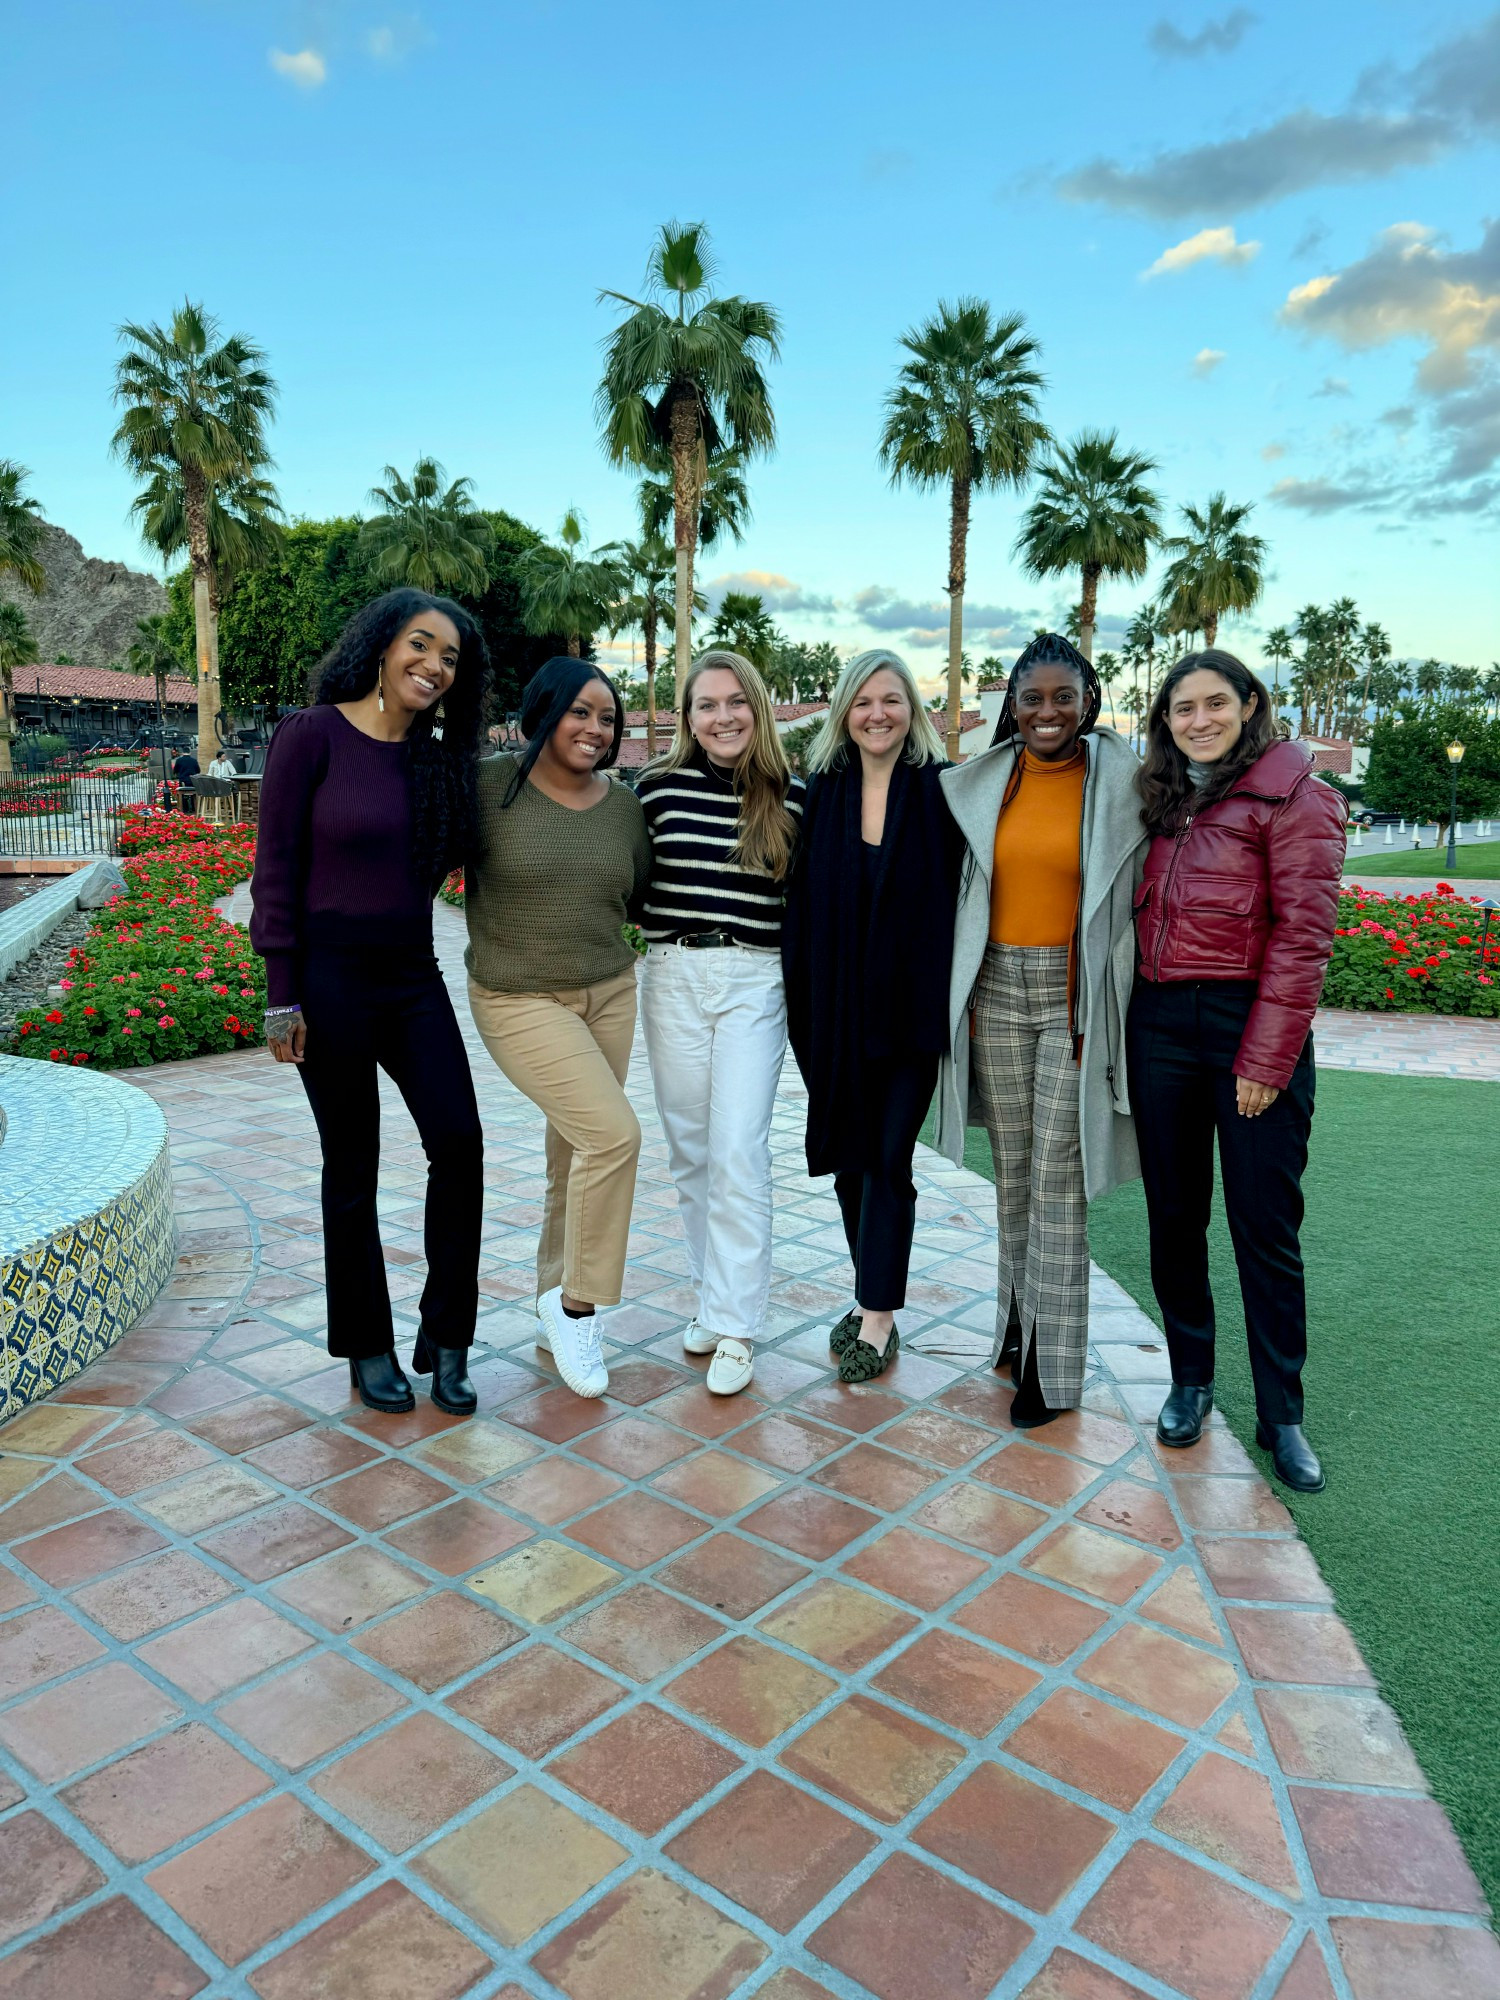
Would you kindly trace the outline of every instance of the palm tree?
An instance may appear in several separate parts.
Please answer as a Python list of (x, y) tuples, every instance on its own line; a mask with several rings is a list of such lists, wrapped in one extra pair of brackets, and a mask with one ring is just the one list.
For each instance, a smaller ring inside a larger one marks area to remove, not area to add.
[(1429, 658), (1418, 668), (1415, 678), (1416, 690), (1420, 696), (1433, 700), (1442, 692), (1444, 677), (1443, 668), (1438, 660)]
[(276, 391), (259, 347), (240, 334), (220, 341), (218, 323), (198, 304), (183, 302), (168, 327), (128, 322), (119, 330), (128, 350), (117, 365), (113, 398), (124, 408), (112, 441), (114, 451), (150, 486), (165, 466), (175, 468), (183, 486), (181, 499), (193, 585), (196, 657), (198, 664), (198, 757), (205, 767), (215, 753), (219, 690), (217, 626), (210, 519), (213, 495), (261, 477), (271, 462), (263, 428), (273, 409)]
[(1076, 569), (1080, 572), (1080, 650), (1091, 660), (1100, 577), (1138, 577), (1146, 571), (1151, 545), (1159, 538), (1159, 499), (1144, 482), (1157, 465), (1150, 457), (1120, 449), (1116, 432), (1084, 431), (1041, 469), (1041, 491), (1024, 514), (1015, 549), (1030, 575), (1040, 578)]
[(30, 474), (27, 468), (10, 459), (0, 459), (0, 576), (13, 575), (19, 583), (35, 595), (45, 588), (46, 577), (39, 553), (44, 532), (43, 511), (39, 501), (22, 490)]
[(1019, 314), (997, 315), (986, 301), (964, 296), (953, 305), (940, 301), (936, 314), (900, 338), (908, 355), (886, 400), (879, 455), (894, 484), (947, 487), (950, 505), (947, 592), (950, 598), (947, 749), (950, 760), (958, 758), (962, 700), (962, 632), (971, 500), (973, 491), (1025, 484), (1037, 452), (1050, 440), (1036, 401), (1044, 380), (1034, 365), (1040, 350)]
[[(270, 560), (280, 543), (282, 509), (273, 483), (259, 473), (250, 473), (211, 490), (208, 503), (209, 573), (210, 609), (216, 625), (221, 604), (237, 576)], [(189, 547), (185, 484), (180, 467), (170, 461), (158, 465), (131, 504), (143, 537), (166, 561)]]
[(1225, 614), (1250, 610), (1262, 595), (1267, 545), (1263, 538), (1244, 531), (1243, 524), (1253, 510), (1252, 503), (1230, 504), (1222, 491), (1211, 494), (1204, 509), (1187, 503), (1181, 509), (1187, 531), (1164, 539), (1163, 550), (1172, 556), (1161, 585), (1161, 599), (1179, 616), (1190, 615), (1192, 630), (1201, 630), (1207, 647), (1215, 646), (1219, 621)]
[(626, 540), (605, 545), (598, 554), (617, 558), (625, 573), (627, 590), (610, 608), (608, 625), (612, 639), (625, 629), (639, 628), (643, 635), (648, 756), (655, 756), (657, 723), (656, 695), (657, 635), (662, 624), (674, 618), (673, 589), (675, 566), (673, 550), (660, 533), (644, 535), (639, 541)]
[(1161, 636), (1159, 607), (1148, 602), (1135, 613), (1126, 629), (1123, 645), (1125, 658), (1135, 671), (1144, 666), (1145, 684), (1142, 713), (1149, 712), (1152, 696), (1152, 679), (1157, 638)]
[(418, 457), (409, 480), (388, 464), (384, 470), (385, 485), (372, 488), (369, 498), (384, 510), (363, 523), (360, 543), (373, 557), (373, 576), (387, 585), (407, 585), (435, 594), (461, 593), (482, 596), (489, 583), (489, 560), (495, 543), (492, 524), (473, 506), (473, 483), (465, 476), (445, 486), (445, 469), (432, 456)]
[(648, 264), (646, 301), (606, 289), (598, 295), (631, 308), (609, 339), (596, 402), (609, 461), (653, 470), (665, 448), (671, 461), (675, 560), (675, 663), (678, 697), (691, 661), (691, 613), (701, 500), (712, 457), (727, 445), (745, 458), (774, 447), (774, 419), (763, 365), (779, 355), (780, 321), (771, 305), (739, 296), (707, 297), (714, 266), (705, 225), (668, 223), (660, 230)]
[(770, 668), (779, 637), (773, 621), (765, 609), (763, 598), (756, 592), (726, 591), (709, 631), (709, 636), (712, 641), (739, 653), (765, 674)]
[(13, 769), (11, 746), (12, 720), (14, 709), (14, 668), (37, 662), (39, 651), (22, 606), (8, 599), (0, 599), (0, 706), (3, 710), (3, 724), (0, 728), (0, 775), (10, 775)]
[(1364, 626), (1359, 642), (1366, 665), (1366, 672), (1361, 693), (1356, 728), (1350, 732), (1356, 735), (1363, 734), (1365, 714), (1369, 701), (1373, 676), (1390, 656), (1392, 649), (1390, 639), (1380, 624), (1372, 620)]
[(167, 619), (164, 614), (136, 621), (137, 638), (129, 648), (127, 659), (130, 672), (152, 675), (155, 685), (159, 720), (164, 713), (165, 683), (168, 677), (181, 670), (181, 662), (167, 635)]
[[(30, 475), (28, 469), (9, 459), (0, 459), (0, 577), (12, 576), (26, 589), (38, 595), (45, 586), (46, 578), (39, 552), (43, 533), (42, 509), (38, 500), (22, 491)], [(24, 613), (19, 606), (2, 605), (5, 612), (14, 611), (15, 617), (6, 620), (11, 629), (9, 644), (26, 643), (32, 648), (24, 657), (6, 658), (0, 690), (0, 775), (12, 771), (11, 738), (13, 729), (12, 666), (36, 660), (37, 654)], [(0, 632), (0, 647), (8, 644), (4, 634)]]
[(1484, 677), (1483, 688), (1484, 697), (1492, 705), (1496, 719), (1500, 719), (1500, 662), (1492, 662), (1491, 668)]
[(1280, 671), (1282, 666), (1293, 658), (1293, 648), (1290, 634), (1285, 626), (1277, 626), (1267, 633), (1264, 643), (1264, 651), (1273, 664), (1273, 681), (1272, 696), (1274, 709), (1279, 713), (1282, 701)]
[(593, 558), (583, 553), (584, 523), (578, 510), (570, 508), (562, 519), (558, 544), (540, 543), (522, 552), (515, 560), (515, 574), (524, 625), (533, 634), (561, 633), (569, 656), (582, 657), (583, 642), (610, 622), (611, 608), (628, 589), (629, 577), (624, 563), (601, 550)]
[(1121, 672), (1121, 660), (1119, 655), (1109, 650), (1101, 651), (1095, 666), (1100, 685), (1109, 698), (1111, 717), (1115, 715), (1115, 710), (1112, 685)]
[[(744, 454), (730, 446), (710, 455), (700, 492), (696, 546), (699, 551), (708, 551), (723, 538), (741, 542), (751, 517)], [(673, 525), (673, 483), (669, 453), (660, 453), (657, 471), (643, 478), (637, 491), (643, 532), (647, 535), (666, 535)]]

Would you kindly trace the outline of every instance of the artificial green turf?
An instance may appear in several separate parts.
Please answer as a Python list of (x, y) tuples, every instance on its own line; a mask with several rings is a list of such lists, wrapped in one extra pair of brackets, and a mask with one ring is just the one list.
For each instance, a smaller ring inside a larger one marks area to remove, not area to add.
[(1438, 880), (1500, 879), (1500, 840), (1456, 847), (1456, 866), (1451, 870), (1446, 867), (1446, 848), (1438, 849), (1428, 846), (1416, 851), (1402, 846), (1399, 834), (1390, 850), (1383, 846), (1383, 834), (1379, 831), (1365, 836), (1380, 844), (1362, 849), (1348, 848), (1344, 873), (1356, 879), (1389, 875)]
[[(1500, 1530), (1496, 1510), (1500, 1447), (1500, 1316), (1496, 1303), (1497, 1223), (1500, 1212), (1500, 1084), (1320, 1071), (1303, 1241), (1310, 1296), (1306, 1428), (1324, 1461), (1330, 1484), (1321, 1496), (1296, 1496), (1278, 1486), (1453, 1824), (1493, 1906), (1500, 1909)], [(1217, 1196), (1210, 1250), (1219, 1324), (1216, 1399), (1231, 1427), (1269, 1474), (1268, 1459), (1254, 1447), (1254, 1408), (1233, 1254)], [(1150, 1285), (1143, 1191), (1136, 1181), (1090, 1209), (1090, 1238), (1095, 1260), (1160, 1323)], [(993, 1179), (986, 1136), (971, 1130), (966, 1163)]]

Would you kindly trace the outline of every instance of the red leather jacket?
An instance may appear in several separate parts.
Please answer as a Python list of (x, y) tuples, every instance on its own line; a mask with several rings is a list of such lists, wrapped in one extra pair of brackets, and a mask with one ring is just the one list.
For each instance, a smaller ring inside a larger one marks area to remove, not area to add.
[(1255, 980), (1259, 983), (1234, 1066), (1235, 1073), (1282, 1089), (1290, 1078), (1307, 1037), (1330, 957), (1345, 849), (1346, 804), (1338, 792), (1314, 776), (1311, 752), (1302, 743), (1278, 741), (1265, 751), (1220, 800), (1190, 817), (1177, 836), (1157, 835), (1150, 843), (1136, 906), (1139, 977), (1148, 981)]

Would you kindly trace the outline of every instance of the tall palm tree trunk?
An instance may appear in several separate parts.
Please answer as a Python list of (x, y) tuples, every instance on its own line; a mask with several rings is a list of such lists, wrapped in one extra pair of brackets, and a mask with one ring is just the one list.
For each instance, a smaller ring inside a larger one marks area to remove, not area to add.
[(581, 659), (581, 635), (576, 632), (568, 632), (567, 637), (567, 653), (570, 658)]
[(946, 749), (950, 762), (958, 762), (961, 729), (963, 605), (966, 582), (966, 547), (970, 516), (971, 482), (967, 477), (955, 476), (952, 483), (949, 570), (947, 588), (950, 599), (948, 677), (948, 723)]
[(198, 731), (197, 760), (205, 771), (216, 754), (214, 719), (217, 709), (217, 639), (210, 582), (211, 568), (208, 529), (208, 492), (202, 476), (184, 467), (184, 482), (190, 564), (192, 569), (196, 659), (198, 675), (197, 688)]
[(13, 669), (8, 663), (0, 671), (0, 776), (8, 777), (13, 774), (12, 744), (14, 701)]
[(657, 714), (655, 685), (657, 650), (657, 616), (654, 599), (648, 598), (643, 624), (646, 689), (647, 740), (648, 758), (654, 758), (656, 753)]
[(692, 643), (691, 627), (694, 565), (700, 499), (698, 469), (700, 445), (697, 402), (685, 395), (677, 400), (671, 411), (675, 563), (675, 703), (680, 714), (684, 686), (691, 665)]
[(1097, 610), (1097, 597), (1100, 568), (1099, 564), (1085, 563), (1081, 569), (1080, 628), (1080, 650), (1087, 661), (1092, 662)]

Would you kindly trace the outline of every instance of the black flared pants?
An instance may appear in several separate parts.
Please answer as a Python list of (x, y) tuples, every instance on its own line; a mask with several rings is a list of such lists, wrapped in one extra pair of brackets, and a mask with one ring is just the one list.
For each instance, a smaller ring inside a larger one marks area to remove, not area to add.
[(1163, 1315), (1174, 1381), (1203, 1387), (1214, 1379), (1215, 1316), (1210, 1286), (1207, 1235), (1212, 1203), (1216, 1135), (1226, 1214), (1238, 1266), (1258, 1415), (1268, 1423), (1301, 1423), (1303, 1413), (1302, 1373), (1307, 1345), (1305, 1286), (1299, 1234), (1304, 1208), (1302, 1189), (1314, 1104), (1314, 1057), (1310, 1034), (1289, 1082), (1268, 1110), (1251, 1119), (1238, 1114), (1233, 1066), (1256, 989), (1253, 982), (1210, 981), (1157, 984), (1137, 982), (1128, 1022), (1128, 1074), (1148, 1209), (1152, 1284)]
[(307, 1027), (307, 1049), (300, 1072), (317, 1124), (323, 1151), (322, 1190), (329, 1352), (336, 1357), (365, 1358), (394, 1349), (394, 1331), (377, 1215), (380, 1118), (377, 1071), (382, 1068), (395, 1082), (418, 1129), (428, 1163), (424, 1232), (427, 1277), (420, 1303), (421, 1328), (430, 1346), (467, 1349), (474, 1337), (482, 1209), (482, 1132), (467, 1054), (448, 993), (434, 959), (401, 957), (387, 964), (365, 952), (313, 952), (303, 967), (301, 1003)]

